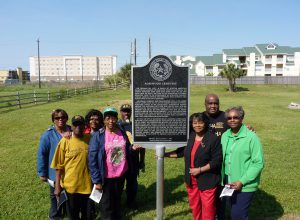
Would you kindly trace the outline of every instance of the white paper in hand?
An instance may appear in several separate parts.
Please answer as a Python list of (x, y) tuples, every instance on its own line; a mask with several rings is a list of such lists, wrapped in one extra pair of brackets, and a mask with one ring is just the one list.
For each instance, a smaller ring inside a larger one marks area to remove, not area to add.
[(54, 189), (55, 185), (54, 181), (53, 181), (49, 179), (47, 179), (47, 183), (52, 187), (53, 187)]
[(91, 193), (89, 198), (96, 202), (97, 203), (99, 203), (102, 197), (103, 191), (101, 190), (97, 190), (96, 188), (96, 184), (95, 186), (94, 184), (93, 189)]
[(234, 192), (234, 189), (230, 188), (230, 185), (225, 185), (221, 193), (220, 198), (224, 196), (232, 196), (233, 192)]

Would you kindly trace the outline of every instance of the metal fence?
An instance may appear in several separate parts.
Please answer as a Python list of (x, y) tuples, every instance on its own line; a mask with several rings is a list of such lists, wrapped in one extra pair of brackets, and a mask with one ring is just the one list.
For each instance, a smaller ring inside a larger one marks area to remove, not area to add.
[[(247, 76), (240, 78), (236, 79), (236, 84), (269, 84), (267, 85), (274, 84), (280, 84), (287, 85), (296, 84), (300, 84), (300, 76)], [(214, 77), (210, 76), (191, 76), (190, 79), (190, 83), (193, 84), (198, 84), (219, 85), (228, 84), (228, 80), (219, 76)]]
[(15, 93), (17, 94), (0, 96), (0, 109), (5, 109), (17, 106), (19, 108), (21, 108), (26, 105), (34, 105), (40, 103), (54, 102), (57, 101), (80, 95), (83, 95), (88, 94), (94, 92), (110, 90), (113, 90), (117, 88), (120, 88), (128, 86), (127, 82), (122, 84), (118, 84), (112, 87), (100, 87), (98, 86), (82, 88), (76, 89), (78, 88), (71, 89), (61, 90), (58, 92), (38, 92), (34, 91), (31, 93), (23, 93), (17, 92)]

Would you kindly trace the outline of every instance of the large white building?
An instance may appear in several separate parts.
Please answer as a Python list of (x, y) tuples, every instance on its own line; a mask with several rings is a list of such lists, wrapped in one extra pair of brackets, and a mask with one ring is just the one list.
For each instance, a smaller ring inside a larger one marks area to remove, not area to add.
[[(46, 56), (40, 57), (40, 73), (41, 81), (70, 81), (93, 80), (103, 80), (105, 76), (112, 75), (116, 73), (117, 63), (117, 56), (90, 56), (70, 55), (68, 56)], [(31, 81), (38, 81), (39, 76), (38, 63), (38, 57), (30, 57), (30, 75)]]
[(300, 76), (300, 47), (294, 48), (287, 46), (280, 46), (277, 44), (257, 44), (253, 47), (244, 47), (240, 49), (223, 49), (222, 54), (213, 54), (213, 56), (171, 56), (171, 60), (178, 65), (182, 65), (189, 66), (191, 75), (205, 76), (208, 75), (218, 76), (223, 67), (228, 63), (234, 63), (238, 67), (246, 71), (248, 76)]

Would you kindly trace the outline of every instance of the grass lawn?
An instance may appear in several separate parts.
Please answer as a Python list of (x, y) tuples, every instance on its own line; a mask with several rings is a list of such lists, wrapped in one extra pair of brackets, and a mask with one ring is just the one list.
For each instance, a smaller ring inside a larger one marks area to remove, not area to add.
[[(300, 120), (300, 110), (288, 110), (287, 105), (291, 102), (300, 102), (300, 86), (277, 86), (255, 85), (244, 85), (242, 91), (233, 94), (226, 91), (226, 86), (192, 86), (191, 90), (190, 105), (190, 112), (204, 111), (204, 98), (207, 93), (217, 93), (220, 97), (222, 111), (233, 105), (242, 105), (246, 113), (244, 122), (254, 127), (263, 144), (265, 159), (265, 168), (262, 175), (260, 188), (253, 201), (250, 213), (250, 219), (273, 219), (282, 218), (286, 219), (290, 216), (295, 219), (300, 216), (300, 204), (299, 200), (300, 184), (300, 146), (299, 142)], [(130, 100), (130, 90), (123, 89), (115, 91), (100, 92), (68, 99), (63, 101), (19, 109), (0, 114), (0, 144), (0, 170), (1, 174), (0, 183), (0, 219), (47, 219), (49, 204), (49, 189), (47, 185), (40, 182), (36, 174), (36, 156), (40, 136), (51, 123), (50, 116), (52, 110), (58, 108), (65, 108), (71, 118), (74, 114), (85, 114), (89, 108), (97, 108), (101, 110), (108, 104), (119, 108), (120, 104)], [(188, 204), (187, 195), (183, 182), (183, 159), (172, 159), (166, 158), (165, 163), (164, 213), (166, 219), (192, 219)], [(147, 150), (146, 157), (146, 172), (140, 174), (139, 181), (138, 203), (140, 208), (138, 212), (127, 212), (126, 217), (134, 219), (154, 219), (156, 212), (155, 208), (156, 196), (156, 163), (154, 150)]]

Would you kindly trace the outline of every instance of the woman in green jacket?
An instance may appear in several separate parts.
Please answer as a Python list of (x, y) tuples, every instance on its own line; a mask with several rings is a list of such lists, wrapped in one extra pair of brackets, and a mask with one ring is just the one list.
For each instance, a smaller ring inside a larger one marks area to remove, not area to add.
[(231, 188), (235, 189), (234, 194), (230, 197), (231, 217), (232, 220), (238, 219), (239, 220), (248, 219), (248, 210), (254, 194), (258, 187), (260, 179), (260, 175), (264, 165), (262, 146), (260, 141), (256, 134), (252, 131), (251, 131), (242, 123), (245, 113), (242, 107), (232, 107), (227, 110), (225, 114), (227, 119), (227, 122), (230, 128), (222, 136), (221, 140), (223, 157), (222, 176), (224, 184), (230, 184)]

